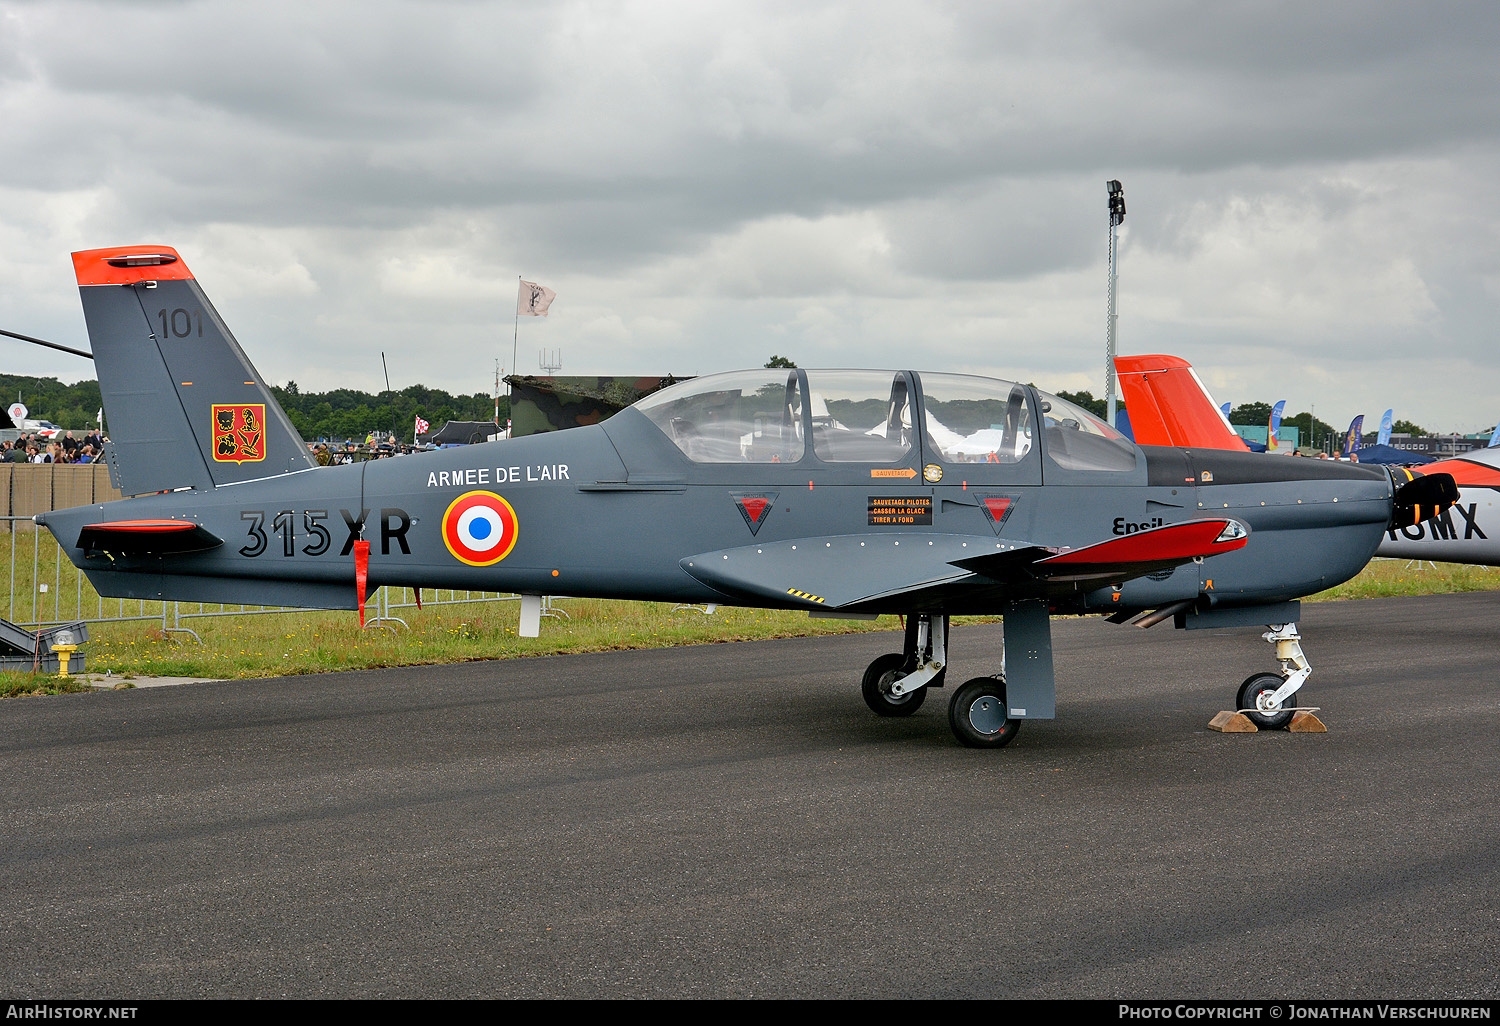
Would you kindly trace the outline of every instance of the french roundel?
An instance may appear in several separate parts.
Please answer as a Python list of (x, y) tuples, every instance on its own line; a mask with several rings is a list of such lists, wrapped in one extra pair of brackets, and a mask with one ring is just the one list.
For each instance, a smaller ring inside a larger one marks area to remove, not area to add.
[(472, 491), (458, 497), (445, 512), (442, 527), (443, 539), (449, 551), (459, 560), (472, 566), (489, 566), (505, 558), (511, 551), (517, 540), (518, 524), (516, 514), (508, 502), (496, 494), (484, 491)]

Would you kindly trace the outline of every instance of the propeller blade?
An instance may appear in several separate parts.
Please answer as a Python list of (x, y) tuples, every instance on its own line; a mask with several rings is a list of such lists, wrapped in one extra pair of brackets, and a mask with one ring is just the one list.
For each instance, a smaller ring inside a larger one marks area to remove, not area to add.
[[(1448, 474), (1436, 473), (1423, 475), (1411, 475), (1411, 479), (1398, 485), (1394, 498), (1391, 526), (1397, 528), (1413, 526), (1424, 520), (1437, 516), (1454, 504), (1460, 495), (1453, 477)], [(1411, 472), (1399, 471), (1404, 475)]]

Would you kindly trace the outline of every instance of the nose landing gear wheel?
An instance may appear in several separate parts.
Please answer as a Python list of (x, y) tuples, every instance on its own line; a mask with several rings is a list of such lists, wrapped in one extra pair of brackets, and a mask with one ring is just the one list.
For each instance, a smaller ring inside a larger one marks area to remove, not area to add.
[(925, 686), (898, 697), (890, 693), (890, 685), (905, 675), (902, 670), (906, 659), (901, 653), (891, 653), (877, 658), (867, 668), (862, 679), (862, 693), (867, 706), (877, 714), (888, 717), (909, 716), (923, 704), (928, 690)]
[(1248, 710), (1245, 714), (1258, 729), (1277, 729), (1287, 726), (1295, 714), (1297, 702), (1295, 693), (1275, 705), (1269, 703), (1270, 696), (1285, 682), (1281, 676), (1269, 673), (1252, 674), (1241, 686), (1236, 697), (1237, 709)]
[(957, 738), (964, 746), (976, 748), (1000, 748), (1009, 743), (1019, 730), (1020, 720), (1009, 717), (1004, 679), (991, 677), (980, 677), (969, 680), (954, 693), (949, 706), (950, 727)]

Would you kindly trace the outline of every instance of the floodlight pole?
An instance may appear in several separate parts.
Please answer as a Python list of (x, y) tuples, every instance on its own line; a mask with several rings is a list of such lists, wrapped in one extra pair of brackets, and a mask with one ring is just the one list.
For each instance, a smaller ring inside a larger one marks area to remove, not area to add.
[(1105, 393), (1107, 409), (1107, 421), (1113, 428), (1116, 418), (1116, 385), (1115, 364), (1116, 346), (1117, 262), (1116, 229), (1124, 220), (1125, 208), (1121, 183), (1117, 180), (1109, 180), (1107, 184), (1108, 206), (1110, 218), (1108, 249), (1108, 263), (1106, 373)]

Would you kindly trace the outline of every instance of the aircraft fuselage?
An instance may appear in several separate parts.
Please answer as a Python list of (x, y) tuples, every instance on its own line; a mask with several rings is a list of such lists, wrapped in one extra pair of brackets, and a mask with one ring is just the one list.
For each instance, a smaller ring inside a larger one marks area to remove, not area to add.
[[(739, 593), (709, 584), (683, 563), (696, 554), (796, 545), (807, 558), (845, 558), (874, 568), (920, 558), (937, 569), (966, 556), (1022, 545), (1073, 548), (1203, 517), (1231, 517), (1252, 532), (1246, 548), (1109, 587), (1088, 582), (1047, 596), (1055, 612), (1151, 607), (1190, 598), (1211, 606), (1281, 602), (1333, 586), (1358, 572), (1385, 536), (1393, 487), (1385, 473), (1358, 467), (1301, 464), (1249, 454), (1146, 447), (1132, 471), (1054, 470), (1047, 464), (942, 463), (915, 449), (897, 464), (825, 463), (810, 455), (795, 463), (693, 464), (636, 410), (626, 410), (603, 425), (344, 466), (325, 467), (203, 491), (187, 490), (50, 513), (43, 518), (104, 595), (234, 601), (221, 582), (238, 581), (240, 600), (353, 608), (355, 597), (350, 559), (356, 541), (369, 542), (369, 587), (382, 585), (811, 608), (790, 569), (785, 593)], [(191, 520), (224, 542), (212, 550), (178, 555), (86, 553), (75, 541), (85, 524), (152, 519)], [(917, 607), (963, 614), (995, 611), (1024, 590), (957, 573), (954, 581), (915, 602), (899, 596), (862, 605), (862, 612), (908, 612)], [(496, 550), (472, 551), (454, 539), (453, 507), (463, 496), (475, 495), (513, 516), (508, 552), (484, 566)]]

